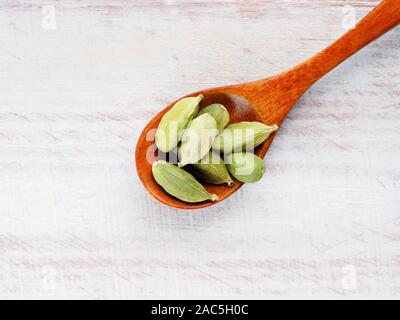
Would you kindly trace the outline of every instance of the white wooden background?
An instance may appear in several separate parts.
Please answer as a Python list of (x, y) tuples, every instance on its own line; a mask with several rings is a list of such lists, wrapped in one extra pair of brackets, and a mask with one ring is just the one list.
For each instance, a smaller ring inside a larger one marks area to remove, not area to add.
[[(376, 0), (251, 0), (185, 1), (181, 0), (25, 1), (1, 0), (0, 5), (0, 298), (330, 298), (400, 298), (400, 28), (389, 33), (332, 72), (311, 89), (292, 112), (278, 133), (267, 159), (268, 173), (260, 183), (246, 186), (223, 204), (204, 210), (184, 213), (161, 205), (147, 195), (135, 174), (134, 149), (139, 133), (149, 119), (172, 100), (198, 89), (259, 79), (293, 66), (314, 54), (344, 33), (353, 12), (359, 20), (376, 5)], [(54, 6), (57, 24), (52, 26), (51, 11)]]

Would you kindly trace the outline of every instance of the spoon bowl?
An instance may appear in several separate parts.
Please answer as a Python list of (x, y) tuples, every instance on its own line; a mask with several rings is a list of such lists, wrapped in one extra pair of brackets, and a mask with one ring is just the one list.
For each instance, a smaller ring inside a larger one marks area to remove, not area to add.
[[(280, 126), (288, 113), (305, 91), (324, 75), (365, 46), (400, 23), (400, 0), (385, 0), (351, 30), (330, 46), (312, 58), (294, 68), (275, 76), (257, 81), (241, 84), (209, 89), (190, 94), (184, 97), (204, 95), (204, 98), (200, 105), (200, 109), (214, 103), (220, 103), (226, 107), (230, 115), (230, 123), (235, 123), (243, 121), (259, 121), (269, 125), (276, 124)], [(157, 200), (169, 206), (181, 209), (196, 209), (210, 206), (219, 203), (237, 191), (244, 184), (237, 181), (233, 186), (204, 184), (207, 191), (218, 195), (219, 200), (214, 202), (208, 201), (194, 204), (182, 202), (166, 193), (153, 179), (151, 167), (153, 162), (157, 160), (158, 153), (154, 140), (156, 130), (162, 117), (175, 103), (175, 101), (155, 116), (145, 127), (137, 143), (135, 156), (137, 173), (147, 191)], [(255, 149), (255, 154), (264, 158), (275, 136), (274, 132), (264, 143)]]
[[(204, 184), (208, 192), (218, 195), (219, 200), (214, 202), (209, 201), (198, 203), (185, 203), (167, 194), (155, 181), (152, 176), (151, 167), (153, 162), (157, 160), (158, 156), (158, 151), (156, 148), (154, 139), (156, 130), (162, 117), (175, 103), (174, 102), (152, 119), (145, 128), (142, 133), (137, 144), (136, 153), (136, 161), (138, 174), (142, 182), (151, 195), (159, 201), (169, 206), (181, 209), (194, 209), (207, 207), (222, 201), (239, 189), (243, 184), (237, 180), (233, 186), (221, 185)], [(230, 115), (230, 123), (235, 123), (243, 121), (262, 121), (262, 119), (252, 104), (243, 97), (236, 94), (226, 92), (234, 92), (233, 87), (207, 90), (188, 95), (188, 96), (197, 96), (202, 93), (205, 97), (200, 104), (199, 109), (200, 110), (213, 103), (219, 103), (225, 106)], [(272, 141), (274, 134), (271, 134), (267, 141), (257, 148), (254, 152), (263, 159)], [(277, 123), (278, 121), (272, 122)]]

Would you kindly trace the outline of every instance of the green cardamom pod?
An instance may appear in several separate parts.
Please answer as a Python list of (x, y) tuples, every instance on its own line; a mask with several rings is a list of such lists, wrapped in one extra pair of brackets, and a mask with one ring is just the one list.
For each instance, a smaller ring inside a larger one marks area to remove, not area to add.
[(227, 110), (222, 104), (212, 104), (205, 108), (200, 111), (198, 115), (201, 115), (207, 113), (209, 114), (216, 120), (217, 124), (217, 128), (220, 133), (228, 124), (230, 120), (229, 112)]
[(228, 172), (228, 171), (223, 161), (219, 155), (210, 151), (206, 156), (197, 163), (193, 164), (189, 167), (189, 171), (198, 179), (206, 183), (215, 184), (222, 184), (227, 183), (230, 187), (234, 183)]
[(181, 146), (179, 150), (179, 157), (180, 161), (178, 165), (182, 167), (188, 164), (192, 164), (197, 162), (203, 158), (210, 150), (214, 140), (217, 135), (218, 135), (217, 124), (214, 118), (210, 115), (206, 113), (192, 120), (184, 132), (182, 139)]
[(225, 157), (226, 165), (229, 172), (238, 180), (242, 182), (256, 182), (260, 180), (265, 172), (266, 168), (264, 161), (260, 158), (252, 153), (248, 152), (242, 153), (234, 153), (229, 155)]
[(215, 140), (213, 144), (212, 148), (225, 154), (229, 154), (234, 152), (238, 152), (246, 150), (251, 150), (255, 148), (265, 141), (269, 136), (270, 134), (278, 129), (278, 125), (269, 126), (264, 124), (260, 122), (242, 122), (234, 124), (228, 125)]
[(155, 180), (167, 193), (185, 202), (192, 203), (202, 202), (207, 200), (218, 201), (218, 195), (208, 193), (202, 185), (189, 173), (182, 169), (181, 169), (174, 165), (162, 160), (155, 162), (152, 166), (152, 173)]
[(182, 137), (184, 131), (190, 122), (198, 112), (199, 104), (204, 97), (200, 94), (199, 96), (186, 98), (182, 99), (176, 103), (170, 110), (165, 113), (160, 122), (155, 137), (156, 145), (160, 151), (167, 153), (174, 149), (178, 144)]

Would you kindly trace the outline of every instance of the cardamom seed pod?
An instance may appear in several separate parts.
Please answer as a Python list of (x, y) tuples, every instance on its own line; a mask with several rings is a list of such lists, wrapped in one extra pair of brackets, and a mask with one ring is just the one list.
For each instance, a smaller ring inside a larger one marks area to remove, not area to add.
[(165, 153), (167, 153), (174, 149), (178, 144), (182, 137), (184, 130), (197, 113), (199, 105), (204, 96), (200, 95), (197, 97), (191, 97), (182, 99), (175, 104), (170, 110), (165, 113), (160, 122), (155, 137), (156, 144), (159, 150)]
[(184, 133), (182, 137), (182, 141), (181, 146), (179, 150), (179, 157), (180, 161), (178, 165), (180, 168), (188, 164), (192, 164), (197, 162), (203, 158), (210, 150), (214, 140), (217, 135), (218, 135), (217, 124), (214, 118), (210, 115), (206, 113), (198, 117), (191, 121)]
[(260, 180), (265, 172), (266, 168), (264, 161), (260, 158), (252, 153), (248, 152), (242, 153), (234, 153), (229, 155), (225, 158), (228, 171), (238, 180), (242, 182), (256, 182)]
[(219, 199), (217, 195), (208, 193), (202, 185), (189, 173), (182, 169), (181, 169), (174, 165), (162, 160), (155, 162), (152, 166), (152, 173), (155, 180), (167, 193), (185, 202), (194, 203), (210, 200), (215, 201)]
[(207, 113), (209, 114), (216, 120), (217, 124), (217, 128), (220, 133), (228, 124), (230, 120), (230, 116), (229, 113), (225, 107), (221, 104), (211, 104), (205, 108), (200, 111), (198, 115), (201, 115)]
[(193, 164), (189, 167), (189, 171), (198, 179), (206, 183), (215, 184), (222, 184), (227, 183), (229, 187), (234, 183), (228, 172), (228, 171), (221, 157), (213, 152), (209, 152), (206, 156), (197, 163)]
[(241, 122), (234, 124), (228, 125), (215, 140), (212, 147), (213, 150), (217, 150), (225, 154), (229, 154), (234, 152), (238, 152), (246, 150), (251, 150), (255, 148), (265, 141), (269, 136), (270, 134), (278, 129), (278, 125), (269, 126), (264, 124), (260, 122)]

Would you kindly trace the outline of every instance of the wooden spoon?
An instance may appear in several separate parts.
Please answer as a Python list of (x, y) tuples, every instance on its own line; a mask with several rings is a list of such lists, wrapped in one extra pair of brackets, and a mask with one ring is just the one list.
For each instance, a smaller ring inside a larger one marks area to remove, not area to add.
[[(351, 30), (330, 46), (312, 58), (290, 70), (272, 77), (253, 82), (203, 90), (186, 96), (196, 96), (202, 93), (205, 97), (200, 106), (202, 108), (213, 103), (221, 103), (227, 108), (231, 116), (231, 123), (243, 121), (261, 121), (269, 125), (276, 124), (281, 125), (288, 113), (305, 91), (319, 79), (335, 67), (374, 40), (396, 26), (400, 23), (400, 0), (385, 0)], [(155, 158), (156, 149), (154, 142), (155, 131), (163, 115), (173, 106), (174, 102), (155, 116), (144, 129), (138, 141), (136, 148), (136, 168), (143, 185), (152, 196), (164, 204), (181, 209), (192, 209), (208, 207), (222, 201), (239, 189), (243, 185), (237, 181), (232, 188), (224, 185), (206, 185), (207, 190), (218, 195), (220, 200), (213, 202), (209, 201), (195, 204), (185, 203), (167, 194), (155, 181), (152, 176), (151, 169), (152, 162)], [(268, 140), (254, 151), (258, 156), (264, 157), (274, 137), (273, 133)]]

